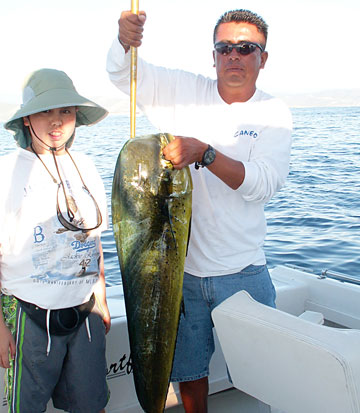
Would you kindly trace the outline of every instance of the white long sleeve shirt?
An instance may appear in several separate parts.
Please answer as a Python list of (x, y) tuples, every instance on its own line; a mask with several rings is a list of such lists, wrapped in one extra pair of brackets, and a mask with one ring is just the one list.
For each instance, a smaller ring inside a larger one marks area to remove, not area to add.
[[(217, 150), (231, 158), (243, 162), (245, 169), (245, 179), (237, 190), (233, 190), (206, 168), (195, 170), (191, 164), (193, 188), (192, 220), (190, 242), (184, 271), (199, 277), (214, 276), (236, 273), (251, 264), (260, 265), (266, 262), (263, 247), (266, 231), (264, 205), (282, 187), (289, 172), (292, 124), (291, 113), (282, 101), (259, 90), (246, 102), (227, 104), (218, 93), (217, 81), (212, 79), (179, 70), (173, 70), (155, 66), (138, 58), (137, 104), (153, 124), (162, 131), (178, 136), (193, 137), (211, 145)], [(107, 61), (107, 71), (112, 82), (125, 93), (129, 93), (130, 53), (126, 54), (116, 38), (109, 51)]]

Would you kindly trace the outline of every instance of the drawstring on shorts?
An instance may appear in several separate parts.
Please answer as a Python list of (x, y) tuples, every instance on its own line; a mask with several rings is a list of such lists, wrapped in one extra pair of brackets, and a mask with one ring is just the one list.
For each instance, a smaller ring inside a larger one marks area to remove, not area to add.
[[(51, 342), (50, 323), (50, 315), (51, 311), (49, 308), (46, 313), (46, 328), (48, 341), (47, 346), (46, 353), (48, 357), (51, 349)], [(86, 329), (89, 342), (92, 342), (91, 330), (90, 329), (89, 317), (86, 317), (85, 322)]]
[(51, 311), (49, 308), (46, 313), (46, 328), (48, 340), (47, 349), (47, 356), (49, 355), (51, 346), (51, 342), (50, 327), (50, 315)]
[(86, 328), (89, 341), (90, 342), (92, 341), (90, 328), (89, 317), (87, 317), (85, 321)]

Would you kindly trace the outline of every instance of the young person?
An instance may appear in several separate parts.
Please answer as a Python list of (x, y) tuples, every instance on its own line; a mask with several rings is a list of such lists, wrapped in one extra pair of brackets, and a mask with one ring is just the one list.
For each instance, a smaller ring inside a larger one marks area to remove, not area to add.
[(1, 290), (0, 333), (0, 366), (7, 369), (7, 393), (10, 412), (44, 412), (51, 397), (55, 407), (70, 412), (96, 413), (103, 410), (108, 400), (108, 391), (106, 381), (105, 334), (110, 330), (110, 317), (106, 300), (103, 254), (100, 240), (101, 232), (109, 227), (104, 186), (94, 165), (87, 155), (70, 151), (75, 135), (76, 127), (94, 124), (108, 115), (105, 109), (78, 94), (71, 80), (64, 72), (51, 69), (42, 69), (32, 73), (25, 82), (21, 107), (4, 126), (13, 133), (18, 146), (17, 150), (0, 158), (0, 284)]
[[(137, 68), (138, 74), (137, 103), (153, 124), (161, 130), (171, 133), (177, 137), (162, 151), (178, 170), (190, 164), (193, 182), (192, 226), (188, 254), (186, 259), (183, 289), (185, 312), (180, 321), (171, 381), (180, 382), (180, 390), (186, 413), (202, 413), (207, 411), (209, 363), (214, 350), (211, 314), (212, 309), (237, 291), (247, 290), (258, 302), (275, 307), (275, 291), (267, 269), (263, 245), (266, 234), (264, 206), (284, 184), (289, 169), (292, 123), (290, 111), (281, 101), (256, 88), (256, 83), (260, 70), (264, 68), (268, 57), (266, 49), (268, 26), (261, 17), (247, 10), (234, 10), (224, 14), (216, 24), (213, 35), (214, 45), (213, 57), (217, 76), (215, 80), (191, 73), (154, 66), (139, 58)], [(124, 10), (119, 20), (119, 32), (108, 53), (107, 68), (111, 81), (125, 93), (129, 91), (130, 46), (140, 47), (146, 15), (143, 11), (136, 15)], [(196, 48), (196, 24), (193, 29)]]

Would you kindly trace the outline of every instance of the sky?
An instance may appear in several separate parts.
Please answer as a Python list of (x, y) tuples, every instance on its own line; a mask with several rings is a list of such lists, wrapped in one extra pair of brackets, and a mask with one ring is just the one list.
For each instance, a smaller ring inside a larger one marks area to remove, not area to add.
[[(266, 66), (261, 72), (258, 81), (258, 87), (272, 94), (286, 94), (309, 93), (331, 89), (360, 89), (359, 54), (358, 55), (360, 6), (359, 0), (154, 0), (140, 0), (139, 8), (147, 13), (143, 43), (138, 52), (140, 56), (155, 64), (192, 71), (214, 78), (212, 34), (215, 23), (224, 11), (239, 8), (248, 9), (262, 16), (269, 25), (268, 48), (269, 56)], [(131, 0), (60, 0), (14, 0), (3, 2), (0, 8), (0, 103), (21, 103), (21, 87), (26, 76), (34, 70), (46, 67), (64, 70), (72, 79), (79, 93), (95, 100), (98, 96), (118, 97), (120, 92), (109, 82), (105, 67), (107, 52), (118, 31), (117, 22), (121, 12), (131, 8)]]

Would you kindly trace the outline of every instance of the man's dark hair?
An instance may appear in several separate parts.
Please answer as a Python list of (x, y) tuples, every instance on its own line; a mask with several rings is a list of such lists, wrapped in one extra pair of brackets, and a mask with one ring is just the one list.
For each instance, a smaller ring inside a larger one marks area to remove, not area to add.
[(239, 10), (234, 10), (226, 12), (220, 17), (215, 26), (214, 30), (213, 39), (214, 44), (215, 41), (219, 25), (225, 23), (235, 22), (238, 23), (247, 23), (252, 24), (256, 26), (259, 32), (263, 34), (265, 38), (265, 44), (267, 40), (268, 30), (268, 26), (262, 17), (248, 10), (242, 9), (237, 9)]

